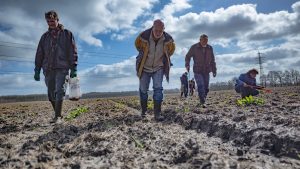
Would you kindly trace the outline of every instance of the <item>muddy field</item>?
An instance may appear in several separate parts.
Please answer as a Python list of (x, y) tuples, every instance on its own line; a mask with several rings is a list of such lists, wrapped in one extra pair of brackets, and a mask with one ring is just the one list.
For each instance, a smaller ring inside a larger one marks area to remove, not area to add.
[(63, 108), (65, 118), (73, 110), (83, 108), (88, 111), (71, 120), (65, 119), (56, 124), (50, 124), (49, 122), (53, 114), (52, 108), (49, 102), (28, 102), (0, 104), (0, 168), (70, 168), (74, 169), (83, 168), (170, 168), (237, 169), (281, 169), (300, 168), (300, 87), (291, 87), (287, 88), (275, 88), (271, 94), (263, 94), (258, 97), (265, 99), (265, 104), (242, 107), (237, 106), (236, 101), (239, 96), (232, 91), (226, 91), (210, 92), (208, 98), (208, 108), (197, 108), (198, 99), (194, 96), (187, 99), (182, 99), (177, 95), (167, 95), (162, 107), (165, 120), (161, 122), (155, 122), (153, 118), (153, 104), (149, 102), (150, 111), (144, 120), (139, 115), (139, 104), (138, 97), (131, 97), (100, 99), (87, 99), (76, 102), (66, 101)]

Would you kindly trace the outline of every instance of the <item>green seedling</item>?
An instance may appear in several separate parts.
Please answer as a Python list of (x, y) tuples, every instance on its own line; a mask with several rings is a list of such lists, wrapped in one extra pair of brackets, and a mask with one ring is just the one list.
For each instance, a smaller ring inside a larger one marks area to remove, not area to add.
[(263, 105), (265, 103), (263, 99), (259, 98), (254, 98), (254, 97), (250, 95), (250, 96), (240, 99), (237, 100), (237, 105), (240, 106), (244, 106), (253, 105), (251, 104), (256, 105)]
[(131, 135), (130, 134), (131, 139), (135, 142), (135, 144), (138, 148), (143, 149), (144, 147), (144, 146), (140, 141), (136, 139)]
[(184, 107), (184, 111), (185, 113), (190, 112), (190, 111), (189, 107)]
[(116, 103), (115, 106), (116, 108), (120, 110), (120, 109), (124, 109), (125, 107), (125, 105), (121, 103)]
[(149, 110), (153, 110), (154, 108), (154, 102), (153, 101), (149, 101), (147, 105), (147, 109)]
[(86, 107), (80, 107), (70, 112), (65, 118), (67, 120), (71, 120), (77, 117), (82, 114), (87, 112), (88, 110), (88, 108)]
[(30, 116), (35, 116), (39, 114), (35, 112), (34, 112), (29, 113)]

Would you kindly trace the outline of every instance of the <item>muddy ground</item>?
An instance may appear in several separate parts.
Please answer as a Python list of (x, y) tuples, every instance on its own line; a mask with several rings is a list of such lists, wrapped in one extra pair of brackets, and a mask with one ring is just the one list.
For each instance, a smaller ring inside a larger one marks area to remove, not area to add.
[(208, 98), (208, 108), (197, 108), (198, 100), (196, 96), (182, 99), (177, 95), (167, 95), (164, 102), (162, 115), (166, 118), (161, 122), (154, 122), (153, 117), (153, 103), (149, 102), (149, 112), (144, 120), (139, 115), (139, 104), (138, 97), (131, 97), (100, 99), (86, 99), (75, 102), (69, 101), (64, 102), (63, 112), (64, 116), (77, 108), (86, 107), (88, 111), (71, 120), (63, 120), (55, 125), (49, 123), (54, 113), (49, 102), (29, 102), (0, 104), (0, 168), (96, 168), (176, 168), (231, 169), (281, 169), (300, 168), (300, 87), (289, 87), (287, 88), (275, 88), (271, 94), (262, 94), (258, 97), (265, 99), (265, 104), (240, 107), (236, 105), (236, 100), (240, 97), (232, 91), (226, 91), (210, 92)]

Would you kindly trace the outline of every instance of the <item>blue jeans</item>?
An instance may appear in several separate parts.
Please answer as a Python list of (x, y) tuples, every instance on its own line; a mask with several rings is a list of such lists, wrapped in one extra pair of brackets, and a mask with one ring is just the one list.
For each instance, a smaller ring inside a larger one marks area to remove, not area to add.
[(159, 69), (158, 71), (152, 73), (144, 72), (143, 70), (139, 83), (139, 89), (140, 97), (141, 101), (147, 101), (148, 99), (148, 94), (149, 86), (151, 78), (152, 78), (153, 82), (153, 100), (160, 103), (163, 101), (163, 89), (162, 85), (163, 77), (163, 69)]
[(209, 73), (199, 73), (201, 74), (194, 73), (195, 80), (198, 88), (198, 92), (199, 98), (201, 103), (205, 103), (206, 97), (209, 91), (209, 77), (210, 79)]
[(66, 69), (56, 69), (50, 71), (44, 72), (45, 77), (45, 81), (48, 91), (48, 97), (49, 101), (59, 101), (63, 100), (65, 95), (66, 89), (66, 75), (68, 75), (68, 70)]

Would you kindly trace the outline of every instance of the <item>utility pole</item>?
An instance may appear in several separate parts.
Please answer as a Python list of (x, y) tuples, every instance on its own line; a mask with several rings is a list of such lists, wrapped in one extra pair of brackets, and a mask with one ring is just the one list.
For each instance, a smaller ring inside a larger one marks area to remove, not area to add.
[(258, 51), (258, 59), (257, 57), (260, 71), (259, 74), (260, 72), (260, 85), (265, 86), (266, 86), (266, 79), (262, 79), (264, 78), (263, 69), (263, 67), (264, 57), (260, 56), (263, 54)]

